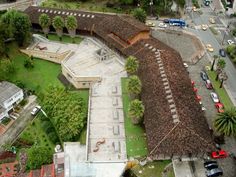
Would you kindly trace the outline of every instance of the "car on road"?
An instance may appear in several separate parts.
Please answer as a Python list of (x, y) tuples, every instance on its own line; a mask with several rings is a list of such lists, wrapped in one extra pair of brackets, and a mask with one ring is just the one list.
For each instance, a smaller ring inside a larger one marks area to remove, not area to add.
[(230, 39), (226, 41), (228, 42), (227, 43), (230, 45), (234, 44), (236, 43), (232, 40)]
[(31, 115), (36, 116), (39, 111), (41, 110), (41, 106), (36, 106), (36, 108), (35, 106), (31, 112)]
[(209, 164), (205, 166), (204, 167), (208, 170), (209, 170), (213, 169), (218, 168), (218, 164), (216, 163), (213, 163)]
[(203, 81), (209, 80), (207, 73), (203, 71), (202, 72), (201, 70), (200, 75)]
[(219, 53), (221, 57), (226, 57), (226, 53), (224, 49), (219, 49)]
[(214, 151), (211, 153), (212, 158), (216, 159), (220, 158), (224, 158), (228, 157), (228, 156), (227, 152), (221, 149), (222, 150)]
[(215, 19), (213, 18), (209, 18), (209, 22), (213, 24), (215, 24)]
[(163, 22), (165, 23), (169, 23), (169, 19), (164, 19)]
[(210, 95), (214, 103), (219, 103), (220, 102), (218, 96), (215, 92), (211, 92)]
[(196, 6), (193, 6), (192, 9), (195, 13), (197, 10)]
[(211, 44), (207, 44), (206, 47), (207, 51), (212, 52), (214, 51), (214, 49)]
[(205, 173), (207, 177), (217, 177), (223, 175), (223, 173), (222, 169), (218, 168), (214, 168), (216, 169), (207, 170)]
[(219, 113), (223, 113), (224, 111), (224, 105), (221, 103), (216, 103), (215, 106), (218, 112)]
[(147, 22), (146, 25), (150, 27), (155, 27), (155, 24), (152, 22)]
[(207, 165), (212, 164), (217, 164), (217, 161), (213, 160), (208, 160), (204, 162), (204, 166), (206, 169)]
[(163, 23), (159, 23), (158, 26), (158, 27), (163, 28), (167, 28), (167, 24)]
[(202, 30), (206, 31), (208, 27), (206, 24), (202, 24), (201, 27)]
[(213, 87), (209, 79), (208, 79), (206, 80), (205, 81), (205, 85), (207, 89), (213, 89)]

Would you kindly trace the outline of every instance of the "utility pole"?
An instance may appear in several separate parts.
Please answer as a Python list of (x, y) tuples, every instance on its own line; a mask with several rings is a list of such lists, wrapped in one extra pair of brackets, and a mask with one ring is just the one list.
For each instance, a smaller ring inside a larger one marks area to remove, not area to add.
[(152, 8), (153, 4), (153, 0), (151, 0), (149, 4), (150, 6), (150, 12), (152, 17), (153, 15), (153, 8), (152, 10), (153, 6)]

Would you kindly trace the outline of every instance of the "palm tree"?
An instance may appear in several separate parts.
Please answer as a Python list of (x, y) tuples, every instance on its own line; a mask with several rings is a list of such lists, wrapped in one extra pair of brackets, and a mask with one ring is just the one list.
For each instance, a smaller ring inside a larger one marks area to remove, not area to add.
[(42, 28), (44, 33), (46, 37), (47, 38), (48, 38), (48, 34), (50, 25), (51, 25), (51, 21), (48, 15), (44, 13), (40, 15), (39, 18), (39, 23), (41, 27)]
[(211, 71), (215, 70), (214, 69), (215, 62), (218, 57), (218, 55), (214, 55), (213, 58), (214, 59), (211, 67)]
[(217, 118), (215, 119), (214, 124), (215, 127), (218, 132), (222, 134), (227, 136), (236, 135), (236, 108), (232, 108), (229, 110), (224, 111), (226, 112), (220, 113), (219, 113)]
[(221, 82), (220, 84), (220, 88), (222, 88), (224, 81), (226, 81), (228, 78), (227, 74), (225, 74), (227, 73), (223, 71), (223, 73), (222, 71), (219, 75), (219, 78)]
[(77, 19), (73, 16), (69, 16), (66, 18), (66, 22), (65, 25), (70, 35), (73, 40), (73, 44), (74, 42), (74, 38), (76, 33), (77, 23)]
[(136, 58), (133, 56), (129, 56), (126, 61), (125, 68), (128, 74), (135, 74), (133, 73), (137, 72), (139, 66), (139, 62), (138, 62), (137, 58)]
[(133, 124), (137, 124), (141, 123), (143, 115), (144, 115), (144, 111), (145, 109), (143, 104), (141, 103), (143, 102), (137, 99), (136, 99), (132, 101), (131, 101), (129, 105), (128, 111), (128, 115), (129, 115), (131, 119)]
[(215, 79), (217, 81), (219, 77), (219, 74), (222, 73), (224, 68), (225, 68), (226, 64), (225, 60), (221, 58), (220, 58), (217, 63), (217, 71), (216, 69), (217, 75)]
[(64, 21), (62, 17), (58, 16), (55, 16), (53, 20), (53, 27), (55, 28), (56, 32), (60, 39), (61, 42), (62, 39), (62, 34), (64, 25)]
[(134, 75), (132, 76), (130, 76), (129, 80), (128, 78), (127, 89), (130, 95), (135, 95), (133, 96), (140, 94), (141, 90), (141, 85), (142, 87), (140, 79), (139, 80), (138, 76)]

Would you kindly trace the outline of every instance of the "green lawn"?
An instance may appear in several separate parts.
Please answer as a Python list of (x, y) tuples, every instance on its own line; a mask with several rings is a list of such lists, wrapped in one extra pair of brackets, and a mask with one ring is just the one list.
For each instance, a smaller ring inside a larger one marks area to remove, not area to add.
[(127, 153), (128, 157), (141, 157), (147, 155), (147, 145), (145, 133), (144, 128), (138, 125), (133, 125), (130, 118), (128, 116), (128, 107), (130, 100), (129, 96), (127, 92), (126, 86), (127, 82), (127, 78), (122, 78), (122, 95), (124, 111), (125, 127), (126, 141), (126, 145)]
[(223, 88), (219, 88), (220, 84), (220, 82), (219, 81), (215, 81), (216, 76), (216, 72), (214, 71), (207, 71), (207, 73), (213, 85), (213, 86), (221, 101), (224, 105), (226, 109), (231, 109), (229, 108), (233, 107), (233, 104), (228, 95), (225, 89)]
[[(172, 162), (168, 160), (164, 160), (166, 161), (156, 161), (149, 163), (142, 167), (143, 166), (138, 165), (132, 168), (131, 170), (136, 176), (141, 177), (162, 177), (162, 175), (161, 175), (165, 167), (170, 163)], [(167, 177), (173, 177), (175, 176), (173, 170), (167, 173)], [(139, 172), (143, 171), (142, 172), (142, 173)]]
[(132, 9), (132, 7), (124, 9), (125, 8), (116, 7), (112, 8), (106, 7), (107, 0), (101, 0), (96, 2), (96, 5), (94, 5), (94, 1), (90, 0), (82, 2), (73, 1), (69, 1), (51, 0), (46, 0), (40, 4), (42, 5), (40, 6), (47, 7), (69, 9), (79, 10), (94, 11), (104, 12), (121, 13), (129, 13)]
[[(73, 41), (71, 37), (69, 36), (63, 35), (62, 37), (62, 41), (60, 42), (69, 43), (73, 43)], [(48, 34), (48, 39), (54, 41), (60, 41), (60, 38), (55, 34)], [(74, 39), (74, 43), (77, 44), (79, 44), (83, 39), (80, 37), (75, 37)]]

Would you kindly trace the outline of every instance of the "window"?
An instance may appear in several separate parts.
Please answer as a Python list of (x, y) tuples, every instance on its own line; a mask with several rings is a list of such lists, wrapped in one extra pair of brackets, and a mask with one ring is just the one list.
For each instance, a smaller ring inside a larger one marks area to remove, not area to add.
[(72, 76), (71, 75), (67, 73), (67, 75), (71, 80), (72, 78)]
[(85, 84), (87, 83), (82, 83), (83, 86), (87, 85)]

